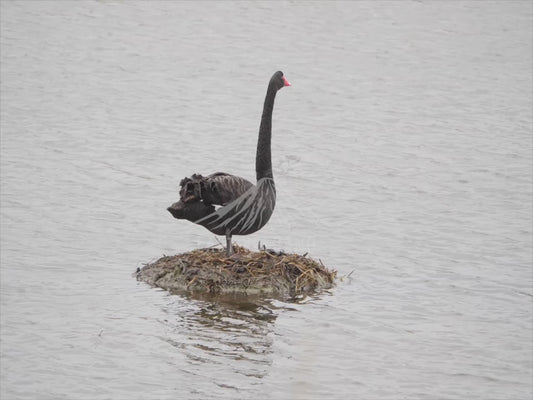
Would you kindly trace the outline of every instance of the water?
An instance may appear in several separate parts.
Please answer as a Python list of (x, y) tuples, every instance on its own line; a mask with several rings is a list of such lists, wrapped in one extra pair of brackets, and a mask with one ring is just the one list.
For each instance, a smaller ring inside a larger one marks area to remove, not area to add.
[[(1, 2), (1, 399), (206, 399), (346, 399), (529, 399), (532, 392), (532, 2), (235, 2)], [(174, 296), (137, 282), (130, 276), (136, 268), (161, 256), (215, 244), (217, 239), (204, 228), (173, 219), (164, 209), (177, 199), (178, 180), (193, 173), (231, 172), (253, 180), (256, 134), (268, 78), (280, 68), (294, 85), (279, 92), (274, 113), (273, 164), (279, 199), (272, 219), (262, 231), (235, 241), (252, 249), (259, 241), (279, 250), (308, 252), (346, 277), (331, 291), (295, 301)]]

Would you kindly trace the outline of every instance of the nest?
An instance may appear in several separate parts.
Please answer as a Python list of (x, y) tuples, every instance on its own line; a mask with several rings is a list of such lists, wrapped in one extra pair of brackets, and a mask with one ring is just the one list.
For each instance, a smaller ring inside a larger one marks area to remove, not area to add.
[(224, 249), (210, 248), (197, 250), (172, 256), (165, 256), (154, 262), (146, 265), (136, 273), (137, 280), (171, 291), (201, 291), (211, 293), (269, 294), (283, 296), (294, 296), (332, 287), (336, 276), (336, 271), (329, 270), (322, 264), (305, 255), (291, 254), (269, 250), (254, 252), (248, 250), (238, 245), (234, 245), (234, 254), (228, 258)]

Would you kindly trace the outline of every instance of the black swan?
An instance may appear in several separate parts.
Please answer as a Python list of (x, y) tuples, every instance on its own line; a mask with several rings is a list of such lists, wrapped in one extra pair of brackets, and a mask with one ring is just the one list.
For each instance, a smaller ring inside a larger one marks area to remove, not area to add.
[[(265, 98), (259, 131), (256, 158), (256, 185), (243, 178), (220, 172), (212, 174), (206, 177), (196, 174), (184, 179), (180, 182), (180, 200), (166, 209), (176, 218), (188, 220), (203, 226), (216, 235), (225, 235), (227, 244), (226, 251), (227, 257), (233, 253), (231, 242), (232, 235), (247, 235), (255, 232), (262, 228), (269, 220), (275, 207), (276, 194), (272, 171), (271, 156), (271, 139), (272, 115), (275, 97), (279, 89), (290, 84), (281, 71), (277, 71), (270, 79)], [(215, 209), (215, 205), (223, 206)]]

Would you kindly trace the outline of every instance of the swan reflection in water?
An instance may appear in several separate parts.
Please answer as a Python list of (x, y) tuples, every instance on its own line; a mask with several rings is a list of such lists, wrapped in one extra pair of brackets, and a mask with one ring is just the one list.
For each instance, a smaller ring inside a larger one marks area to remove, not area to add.
[(187, 374), (205, 374), (206, 369), (213, 368), (211, 378), (217, 380), (206, 384), (206, 388), (195, 388), (195, 390), (207, 390), (212, 385), (228, 387), (234, 386), (240, 391), (247, 389), (242, 385), (250, 384), (250, 379), (242, 380), (243, 375), (250, 378), (261, 379), (269, 373), (273, 357), (272, 347), (274, 332), (274, 326), (277, 316), (277, 307), (271, 301), (235, 295), (218, 295), (194, 293), (169, 296), (170, 301), (164, 310), (168, 316), (164, 323), (167, 328), (167, 336), (160, 338), (174, 347), (181, 355), (185, 355), (182, 371)]

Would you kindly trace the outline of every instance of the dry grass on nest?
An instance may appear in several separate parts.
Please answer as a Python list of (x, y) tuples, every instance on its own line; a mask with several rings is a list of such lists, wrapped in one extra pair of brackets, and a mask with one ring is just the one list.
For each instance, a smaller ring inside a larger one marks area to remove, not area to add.
[(254, 252), (234, 244), (234, 255), (227, 257), (224, 249), (209, 248), (196, 250), (172, 256), (165, 256), (154, 262), (146, 265), (137, 272), (137, 279), (170, 291), (188, 290), (193, 291), (204, 291), (212, 293), (239, 293), (251, 294), (268, 293), (282, 295), (295, 295), (331, 287), (336, 276), (336, 271), (330, 271), (323, 264), (303, 255), (280, 253), (269, 250)]

